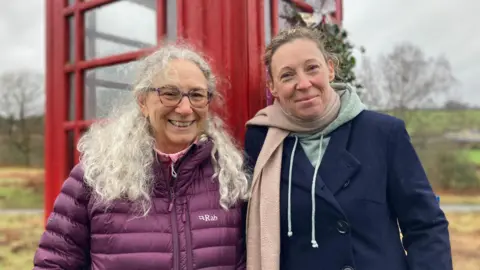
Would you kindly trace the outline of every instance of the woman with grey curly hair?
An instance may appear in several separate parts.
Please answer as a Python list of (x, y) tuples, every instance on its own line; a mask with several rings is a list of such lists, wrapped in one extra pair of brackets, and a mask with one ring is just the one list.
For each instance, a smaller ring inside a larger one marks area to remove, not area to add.
[(144, 59), (141, 65), (138, 78), (134, 84), (131, 102), (107, 120), (93, 124), (80, 141), (78, 147), (81, 154), (81, 161), (71, 172), (56, 201), (34, 259), (34, 269), (150, 269), (245, 269), (242, 211), (248, 192), (247, 175), (243, 169), (242, 153), (222, 126), (222, 121), (208, 108), (218, 96), (215, 77), (205, 59), (195, 51), (184, 47), (170, 45), (161, 48)]

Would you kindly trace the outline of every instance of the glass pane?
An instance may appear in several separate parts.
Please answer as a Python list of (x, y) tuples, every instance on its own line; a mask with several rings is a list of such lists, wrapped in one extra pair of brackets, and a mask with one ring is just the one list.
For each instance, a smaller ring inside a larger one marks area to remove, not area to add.
[(123, 101), (127, 98), (131, 96), (131, 85), (133, 81), (135, 73), (135, 66), (136, 62), (131, 62), (129, 63), (116, 65), (88, 70), (85, 75), (85, 88), (84, 105), (85, 119), (87, 120), (105, 117), (111, 110), (113, 106)]
[(69, 119), (71, 121), (75, 119), (75, 94), (75, 84), (74, 73), (69, 73), (68, 78), (69, 87), (68, 100), (69, 100), (68, 107), (68, 121)]
[(118, 1), (89, 11), (85, 13), (85, 55), (86, 59), (98, 58), (137, 50), (143, 48), (151, 47), (157, 45), (156, 28), (156, 0), (143, 0), (141, 1)]
[(166, 0), (166, 35), (168, 40), (172, 41), (176, 40), (177, 36), (177, 1), (175, 0)]
[(68, 27), (69, 45), (68, 43), (69, 51), (69, 62), (71, 62), (71, 63), (75, 61), (75, 37), (74, 16), (69, 16), (68, 19)]
[(269, 44), (271, 39), (271, 34), (272, 30), (271, 25), (271, 10), (270, 6), (271, 2), (270, 0), (264, 0), (264, 28), (265, 44)]

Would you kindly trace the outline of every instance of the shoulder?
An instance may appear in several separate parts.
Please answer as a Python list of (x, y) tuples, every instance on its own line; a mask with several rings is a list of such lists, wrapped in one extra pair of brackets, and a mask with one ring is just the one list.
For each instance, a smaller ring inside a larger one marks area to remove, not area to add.
[(405, 125), (404, 121), (400, 119), (390, 115), (383, 113), (369, 110), (365, 110), (352, 120), (352, 123), (355, 128), (353, 129), (356, 130), (366, 132), (366, 131), (373, 132), (378, 132), (389, 135), (391, 133), (396, 131), (405, 129)]
[(90, 190), (87, 186), (86, 182), (84, 180), (84, 170), (81, 164), (78, 164), (71, 170), (69, 175), (63, 184), (60, 194), (67, 198), (72, 199), (78, 203), (84, 204), (88, 202), (90, 195)]
[(263, 139), (265, 138), (268, 131), (268, 127), (264, 126), (256, 126), (250, 125), (246, 127), (245, 140), (247, 141), (250, 139), (257, 139), (261, 138)]
[(256, 161), (261, 150), (266, 137), (268, 131), (268, 127), (264, 126), (247, 126), (245, 137), (244, 146), (247, 164), (253, 168)]
[(369, 110), (365, 110), (357, 116), (354, 120), (355, 121), (360, 124), (365, 125), (378, 126), (383, 127), (387, 127), (397, 125), (404, 125), (403, 120), (387, 114), (385, 113), (378, 112)]
[(47, 229), (53, 230), (54, 224), (64, 224), (59, 226), (66, 226), (70, 224), (76, 224), (74, 225), (82, 224), (84, 225), (88, 223), (88, 215), (86, 210), (90, 200), (91, 194), (90, 190), (83, 179), (83, 169), (81, 165), (76, 165), (71, 171), (69, 175), (63, 183), (61, 190), (56, 199), (47, 225)]
[(248, 126), (246, 130), (245, 137), (245, 150), (248, 152), (254, 149), (261, 148), (266, 137), (268, 131), (268, 127), (264, 126)]

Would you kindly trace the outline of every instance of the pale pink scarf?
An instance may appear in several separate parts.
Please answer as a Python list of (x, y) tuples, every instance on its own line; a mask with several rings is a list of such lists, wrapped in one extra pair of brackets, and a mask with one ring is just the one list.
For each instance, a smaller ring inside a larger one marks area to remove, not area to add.
[(155, 152), (159, 155), (160, 160), (165, 161), (170, 161), (174, 163), (184, 156), (184, 155), (190, 147), (188, 147), (180, 152), (169, 154), (163, 152), (154, 147)]
[(256, 125), (269, 127), (267, 135), (254, 169), (252, 182), (251, 197), (249, 201), (247, 215), (247, 270), (279, 270), (280, 242), (280, 177), (283, 142), (290, 132), (317, 132), (322, 130), (336, 118), (340, 109), (340, 97), (331, 87), (325, 111), (313, 121), (303, 121), (289, 114), (276, 102), (257, 113), (254, 118), (247, 122), (247, 125)]
[(203, 135), (201, 135), (194, 140), (193, 143), (184, 149), (178, 152), (170, 154), (165, 153), (158, 149), (154, 146), (154, 149), (155, 151), (158, 155), (161, 161), (170, 161), (173, 163), (174, 163), (183, 157), (190, 148), (190, 147), (198, 142), (200, 138), (202, 139), (207, 136)]

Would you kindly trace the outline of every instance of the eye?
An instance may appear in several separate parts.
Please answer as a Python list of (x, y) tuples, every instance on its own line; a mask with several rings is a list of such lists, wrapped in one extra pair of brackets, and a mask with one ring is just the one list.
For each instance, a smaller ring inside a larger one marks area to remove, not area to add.
[(161, 88), (159, 93), (161, 97), (162, 96), (163, 96), (167, 98), (178, 98), (176, 97), (180, 96), (180, 90), (177, 88), (173, 86), (166, 86)]
[(179, 92), (173, 89), (165, 89), (162, 93), (163, 95), (168, 96), (176, 96), (178, 93)]
[(194, 92), (190, 95), (193, 97), (198, 98), (204, 97), (207, 95), (199, 92)]
[(293, 74), (289, 72), (281, 74), (280, 79), (283, 80), (287, 80), (293, 76)]
[(203, 96), (204, 97), (208, 95), (208, 91), (204, 89), (200, 88), (194, 88), (190, 90), (190, 93), (192, 96), (201, 97)]
[(313, 65), (308, 65), (307, 67), (307, 71), (314, 71), (320, 68), (320, 66), (316, 64), (311, 64)]

